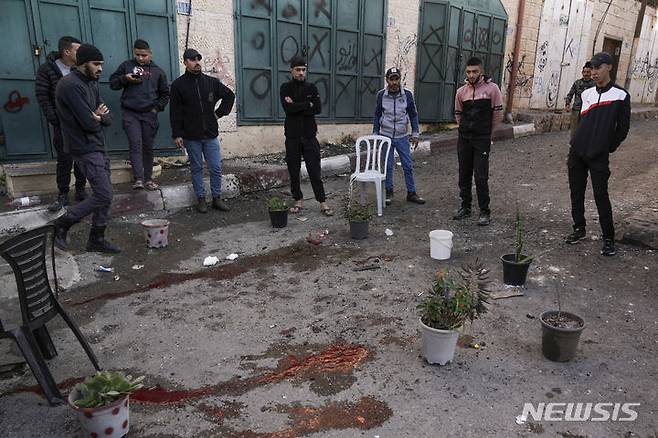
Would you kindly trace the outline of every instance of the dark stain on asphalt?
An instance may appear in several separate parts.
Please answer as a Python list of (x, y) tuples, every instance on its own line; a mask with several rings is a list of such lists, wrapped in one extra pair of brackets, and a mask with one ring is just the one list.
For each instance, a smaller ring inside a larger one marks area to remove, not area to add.
[(293, 271), (298, 272), (312, 272), (325, 265), (328, 259), (338, 259), (338, 264), (358, 251), (353, 248), (342, 248), (334, 246), (322, 246), (310, 245), (304, 242), (299, 242), (294, 245), (270, 251), (265, 254), (243, 257), (232, 263), (201, 271), (188, 273), (163, 273), (157, 276), (146, 285), (123, 291), (116, 291), (104, 293), (72, 303), (73, 306), (79, 306), (99, 301), (107, 301), (137, 294), (154, 289), (159, 289), (197, 279), (205, 279), (215, 281), (228, 280), (255, 269), (262, 270), (263, 268), (285, 264), (290, 264)]

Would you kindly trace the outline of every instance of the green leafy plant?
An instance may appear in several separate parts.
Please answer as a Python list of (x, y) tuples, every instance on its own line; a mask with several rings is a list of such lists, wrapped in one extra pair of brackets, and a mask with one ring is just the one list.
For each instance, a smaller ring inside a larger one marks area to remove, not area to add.
[(118, 400), (143, 387), (144, 375), (133, 379), (130, 375), (126, 375), (120, 371), (113, 372), (101, 371), (86, 379), (85, 381), (74, 386), (73, 390), (78, 392), (79, 396), (73, 403), (78, 407), (83, 408), (93, 408), (106, 405)]
[(268, 200), (267, 205), (268, 210), (272, 212), (284, 211), (288, 209), (288, 207), (283, 199), (279, 198), (281, 197), (274, 196)]
[(345, 219), (349, 222), (366, 222), (370, 220), (373, 215), (373, 211), (371, 205), (367, 204), (366, 205), (362, 205), (350, 198), (348, 198), (345, 204), (344, 211), (344, 215)]
[(452, 275), (446, 270), (442, 270), (437, 273), (433, 281), (431, 290), (428, 296), (417, 306), (423, 323), (432, 328), (446, 330), (453, 330), (462, 326), (467, 320), (472, 322), (488, 311), (487, 306), (489, 300), (488, 273), (477, 259), (473, 264), (468, 264), (460, 268), (457, 275)]

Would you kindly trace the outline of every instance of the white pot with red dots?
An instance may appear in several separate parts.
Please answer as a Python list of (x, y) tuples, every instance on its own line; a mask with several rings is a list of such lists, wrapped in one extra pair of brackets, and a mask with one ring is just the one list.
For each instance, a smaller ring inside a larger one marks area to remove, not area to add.
[(151, 248), (161, 248), (168, 245), (168, 229), (170, 222), (165, 219), (149, 219), (151, 220), (146, 220), (141, 223), (145, 230), (145, 235), (147, 246)]
[(94, 408), (82, 408), (75, 406), (74, 402), (80, 395), (74, 390), (68, 395), (68, 404), (77, 412), (82, 432), (81, 436), (85, 438), (119, 438), (125, 436), (129, 430), (129, 395), (110, 404)]

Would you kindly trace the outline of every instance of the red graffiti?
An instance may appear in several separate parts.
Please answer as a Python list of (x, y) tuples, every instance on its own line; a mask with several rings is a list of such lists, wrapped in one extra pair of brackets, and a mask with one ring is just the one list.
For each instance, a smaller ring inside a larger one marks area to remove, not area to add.
[(8, 101), (5, 103), (4, 108), (7, 112), (14, 113), (21, 111), (25, 105), (29, 104), (29, 98), (21, 96), (21, 95), (16, 89), (9, 94)]

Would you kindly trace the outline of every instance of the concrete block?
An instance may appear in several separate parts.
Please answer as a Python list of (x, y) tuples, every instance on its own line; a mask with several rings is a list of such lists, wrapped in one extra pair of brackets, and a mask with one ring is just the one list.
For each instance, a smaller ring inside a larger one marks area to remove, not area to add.
[(527, 124), (518, 125), (513, 127), (514, 137), (515, 138), (517, 138), (532, 135), (535, 133), (535, 127), (533, 123), (525, 123)]
[[(195, 204), (197, 200), (192, 184), (182, 184), (174, 186), (163, 186), (160, 191), (163, 202), (163, 208), (169, 210), (182, 208), (186, 208)], [(221, 198), (228, 199), (240, 196), (240, 184), (238, 178), (232, 174), (227, 174), (222, 176), (222, 189)], [(206, 191), (206, 197), (210, 200), (210, 183), (208, 178), (204, 178), (204, 184)]]

